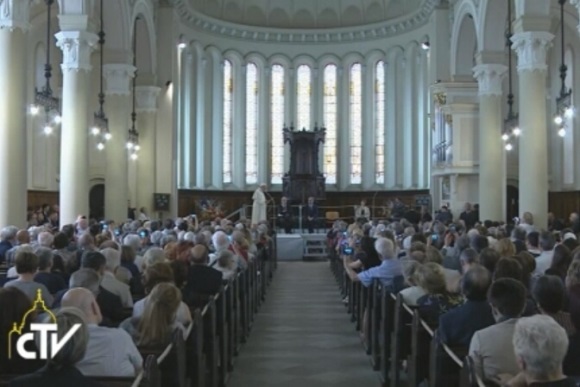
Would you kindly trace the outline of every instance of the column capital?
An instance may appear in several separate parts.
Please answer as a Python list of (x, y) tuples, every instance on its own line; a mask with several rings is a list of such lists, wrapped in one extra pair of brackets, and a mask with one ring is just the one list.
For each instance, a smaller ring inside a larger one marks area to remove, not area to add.
[(507, 66), (500, 64), (480, 64), (473, 67), (474, 76), (478, 81), (479, 88), (478, 92), (479, 96), (500, 96), (503, 94), (502, 87), (502, 82), (507, 70)]
[(131, 94), (130, 81), (134, 76), (136, 69), (133, 65), (127, 64), (107, 64), (103, 66), (103, 74), (106, 81), (105, 95), (112, 95), (127, 96)]
[(155, 113), (157, 110), (157, 98), (162, 88), (155, 86), (137, 86), (135, 91), (136, 93), (136, 109), (137, 113)]
[(518, 72), (527, 71), (547, 71), (547, 54), (548, 50), (551, 46), (554, 35), (545, 31), (529, 31), (525, 32), (518, 32), (512, 36), (512, 47), (516, 52), (518, 56), (518, 64), (517, 66)]
[(0, 0), (0, 30), (5, 28), (11, 31), (18, 29), (27, 32), (30, 26), (29, 20), (30, 6), (30, 0)]
[(55, 34), (57, 41), (57, 45), (63, 52), (63, 62), (61, 65), (63, 72), (69, 70), (79, 71), (80, 70), (90, 71), (92, 68), (90, 60), (90, 56), (91, 52), (98, 42), (98, 38), (96, 34), (85, 31), (62, 31)]

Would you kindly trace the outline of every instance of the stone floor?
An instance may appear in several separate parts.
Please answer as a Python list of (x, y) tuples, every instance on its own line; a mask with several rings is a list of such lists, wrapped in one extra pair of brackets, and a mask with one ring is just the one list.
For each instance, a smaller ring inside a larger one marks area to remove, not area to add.
[(240, 356), (236, 359), (235, 370), (228, 384), (231, 387), (344, 387), (360, 386), (371, 387), (380, 386), (378, 374), (372, 371), (369, 358), (365, 353), (360, 342), (359, 336), (349, 318), (340, 297), (338, 289), (327, 262), (280, 262), (266, 300), (256, 317), (249, 341), (241, 347)]

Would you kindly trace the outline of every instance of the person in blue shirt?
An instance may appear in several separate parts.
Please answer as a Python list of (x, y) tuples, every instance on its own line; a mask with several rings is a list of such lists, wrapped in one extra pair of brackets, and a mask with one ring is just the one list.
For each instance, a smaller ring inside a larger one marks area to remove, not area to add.
[(368, 287), (372, 285), (374, 279), (379, 279), (384, 286), (393, 286), (395, 278), (402, 276), (402, 270), (401, 263), (397, 258), (397, 251), (393, 242), (389, 239), (383, 237), (376, 240), (374, 245), (375, 249), (379, 255), (381, 261), (380, 265), (363, 271), (358, 273), (348, 266), (348, 260), (344, 260), (345, 269), (352, 281), (360, 281), (363, 286)]

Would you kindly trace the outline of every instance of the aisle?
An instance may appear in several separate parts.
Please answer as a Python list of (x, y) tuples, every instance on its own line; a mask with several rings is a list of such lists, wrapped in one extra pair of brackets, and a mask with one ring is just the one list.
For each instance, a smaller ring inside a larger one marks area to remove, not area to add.
[(279, 262), (275, 277), (268, 292), (267, 299), (257, 315), (248, 342), (243, 346), (236, 361), (235, 370), (228, 384), (229, 387), (343, 387), (360, 386), (373, 387), (379, 385), (378, 374), (373, 372), (370, 362), (361, 345), (359, 336), (350, 320), (340, 299), (336, 283), (326, 262)]

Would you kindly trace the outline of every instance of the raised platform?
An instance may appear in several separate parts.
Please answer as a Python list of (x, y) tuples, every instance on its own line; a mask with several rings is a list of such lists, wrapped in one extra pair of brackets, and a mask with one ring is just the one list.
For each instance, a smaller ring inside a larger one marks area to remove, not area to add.
[(307, 234), (296, 233), (294, 234), (277, 234), (276, 238), (277, 248), (277, 259), (281, 261), (292, 261), (308, 259), (315, 259), (326, 258), (328, 254), (326, 243), (326, 233)]

